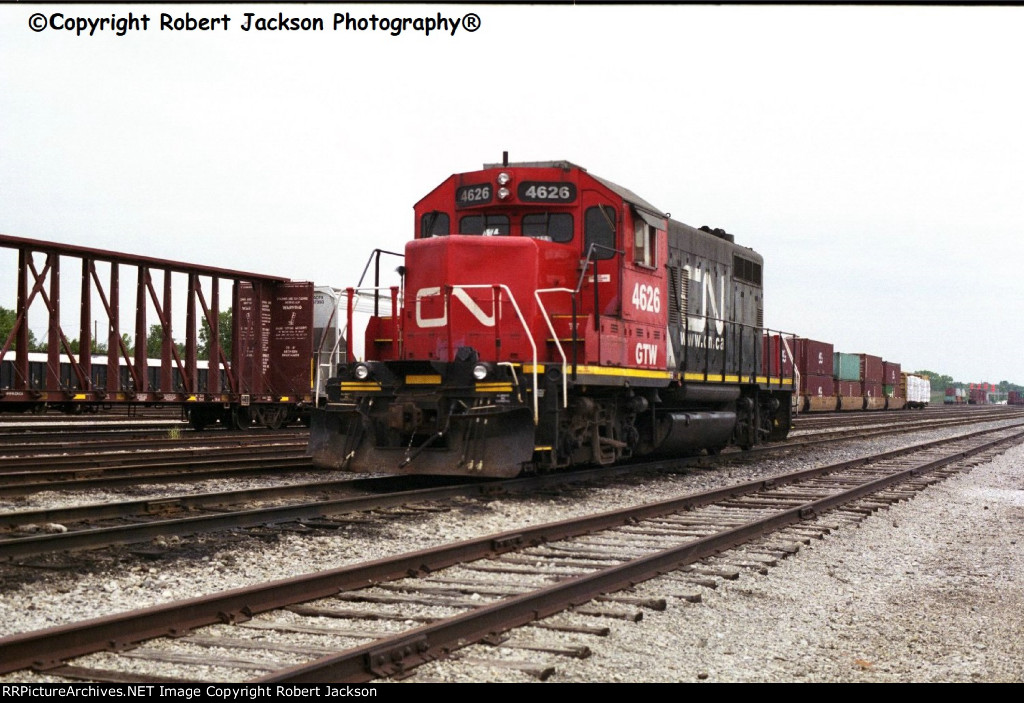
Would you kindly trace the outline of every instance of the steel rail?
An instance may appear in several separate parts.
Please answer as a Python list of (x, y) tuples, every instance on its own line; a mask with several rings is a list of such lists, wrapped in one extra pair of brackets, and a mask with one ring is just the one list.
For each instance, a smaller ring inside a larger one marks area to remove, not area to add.
[[(162, 465), (159, 461), (142, 464), (140, 459), (171, 460), (181, 458), (208, 457), (213, 453), (217, 459), (273, 454), (294, 455), (298, 452), (304, 454), (307, 444), (306, 440), (290, 441), (268, 441), (224, 447), (187, 445), (174, 448), (161, 447), (154, 449), (147, 449), (127, 444), (120, 450), (110, 450), (81, 454), (53, 454), (52, 450), (32, 456), (4, 457), (4, 470), (0, 475), (0, 484), (15, 481), (20, 477), (80, 475), (85, 471), (136, 466)], [(48, 466), (71, 466), (63, 470), (33, 469), (41, 464)]]
[[(289, 505), (151, 521), (146, 523), (97, 528), (0, 540), (0, 560), (22, 558), (61, 550), (72, 551), (144, 542), (158, 536), (183, 536), (229, 529), (271, 525), (391, 507), (416, 502), (494, 494), (500, 492), (521, 492), (563, 484), (610, 477), (613, 471), (607, 468), (597, 468), (572, 473), (454, 485), (442, 478), (443, 486), (396, 492), (383, 496), (358, 496)], [(38, 522), (57, 522), (69, 519), (100, 519), (152, 513), (165, 508), (186, 509), (225, 504), (232, 500), (238, 501), (304, 495), (314, 491), (331, 490), (353, 485), (352, 481), (312, 483), (221, 493), (176, 496), (119, 503), (0, 515), (0, 525), (15, 526)], [(652, 467), (648, 464), (613, 467), (616, 473), (634, 472)], [(910, 449), (947, 443), (960, 438), (947, 439), (890, 452), (894, 457)], [(369, 485), (385, 486), (379, 479), (362, 479)], [(1000, 431), (1006, 426), (974, 433), (982, 434)]]
[[(377, 493), (389, 489), (388, 485), (409, 482), (409, 476), (362, 477), (354, 474), (346, 479), (308, 482), (229, 491), (171, 495), (115, 502), (98, 503), (56, 508), (49, 508), (0, 513), (0, 527), (15, 528), (21, 526), (47, 522), (70, 523), (164, 513), (170, 510), (190, 510), (241, 503), (247, 501), (260, 501), (297, 496), (309, 496), (318, 493), (348, 490)], [(458, 481), (460, 477), (445, 477), (448, 483)], [(429, 480), (435, 478), (428, 476), (419, 478)]]
[(124, 463), (83, 462), (81, 457), (40, 457), (32, 460), (36, 463), (70, 464), (70, 468), (12, 471), (0, 473), (0, 494), (5, 493), (4, 489), (31, 483), (45, 485), (52, 482), (71, 482), (73, 486), (79, 480), (95, 476), (116, 476), (122, 474), (144, 475), (164, 471), (170, 468), (178, 468), (183, 476), (187, 476), (187, 470), (193, 467), (215, 465), (229, 462), (235, 464), (303, 459), (312, 466), (311, 461), (304, 453), (305, 447), (303, 443), (302, 452), (274, 447), (257, 447), (222, 450), (211, 457), (209, 450), (188, 450), (174, 453), (160, 452), (152, 457), (158, 461), (139, 462), (140, 454), (116, 454), (126, 459)]
[(277, 446), (306, 446), (308, 434), (287, 433), (277, 437), (266, 434), (250, 437), (241, 437), (237, 434), (224, 433), (208, 436), (189, 434), (178, 437), (169, 437), (166, 432), (154, 434), (132, 434), (114, 438), (92, 439), (82, 439), (72, 436), (45, 442), (5, 442), (0, 452), (7, 467), (8, 460), (19, 460), (21, 464), (31, 466), (31, 459), (66, 459), (71, 464), (75, 458), (85, 459), (91, 456), (117, 458), (123, 458), (125, 451), (132, 451), (144, 456), (153, 456), (162, 451), (173, 455), (187, 451), (197, 452), (239, 450), (254, 447)]
[[(456, 649), (557, 613), (606, 593), (618, 591), (735, 547), (779, 529), (811, 519), (822, 513), (921, 474), (930, 472), (999, 444), (1024, 437), (1024, 431), (1014, 435), (869, 481), (831, 496), (806, 503), (719, 533), (587, 574), (575, 576), (547, 587), (517, 596), (510, 596), (461, 614), (357, 647), (257, 679), (256, 683), (288, 683), (365, 682), (381, 677), (404, 673), (408, 669), (446, 656)], [(535, 540), (524, 536), (523, 541)]]
[(43, 491), (70, 490), (86, 490), (147, 483), (179, 482), (261, 475), (276, 472), (312, 471), (317, 470), (308, 456), (277, 457), (270, 456), (249, 460), (228, 459), (192, 460), (186, 463), (164, 463), (157, 465), (145, 465), (71, 471), (70, 477), (64, 480), (48, 480), (7, 484), (8, 476), (0, 475), (0, 497), (9, 497), (29, 495)]
[[(771, 478), (606, 513), (498, 533), (443, 546), (321, 572), (90, 620), (0, 639), (0, 674), (27, 668), (45, 669), (57, 666), (64, 660), (99, 651), (118, 651), (145, 640), (166, 635), (179, 636), (204, 625), (247, 621), (255, 614), (391, 580), (432, 572), (441, 568), (668, 514), (842, 470), (1008, 429), (1017, 429), (1020, 425), (979, 432)], [(468, 642), (459, 642), (468, 632), (490, 632), (534, 619), (586, 600), (603, 591), (620, 590), (621, 585), (672, 570), (684, 562), (712, 554), (768, 531), (774, 525), (790, 524), (812, 516), (835, 504), (835, 496), (810, 502), (761, 521), (625, 565), (606, 573), (578, 577), (535, 595), (528, 594), (509, 599), (514, 615), (502, 614), (497, 604), (445, 621), (279, 673), (266, 680), (291, 681), (365, 681), (386, 672), (434, 658)], [(925, 466), (941, 466), (999, 444), (1024, 439), (1022, 430), (970, 450), (957, 452)], [(915, 475), (927, 470), (920, 466), (900, 471), (898, 477)], [(563, 605), (555, 609), (547, 600), (560, 593)]]

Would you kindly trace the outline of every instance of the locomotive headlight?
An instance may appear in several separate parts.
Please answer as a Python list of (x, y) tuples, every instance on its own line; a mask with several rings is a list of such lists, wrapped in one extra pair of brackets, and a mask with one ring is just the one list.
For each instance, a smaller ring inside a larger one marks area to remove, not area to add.
[(489, 365), (484, 363), (478, 363), (473, 368), (473, 375), (476, 381), (482, 381), (486, 379), (490, 373), (491, 369)]
[(506, 187), (500, 187), (497, 192), (497, 196), (499, 200), (503, 200), (507, 199), (510, 195), (510, 190)]
[(502, 172), (497, 176), (497, 182), (500, 186), (504, 186), (511, 182), (511, 177), (508, 173)]
[(354, 366), (353, 370), (353, 374), (355, 378), (362, 381), (367, 379), (370, 374), (370, 369), (366, 364), (360, 363)]

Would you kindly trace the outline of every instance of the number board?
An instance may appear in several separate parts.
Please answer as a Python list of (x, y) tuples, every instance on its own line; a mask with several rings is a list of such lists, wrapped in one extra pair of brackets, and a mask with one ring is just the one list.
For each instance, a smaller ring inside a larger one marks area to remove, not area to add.
[(577, 196), (575, 184), (562, 182), (536, 182), (524, 181), (518, 185), (518, 197), (521, 201), (530, 202), (549, 202), (564, 203), (573, 202)]
[(468, 185), (457, 188), (456, 193), (456, 207), (462, 207), (489, 203), (492, 199), (493, 193), (493, 187), (488, 183), (482, 184)]

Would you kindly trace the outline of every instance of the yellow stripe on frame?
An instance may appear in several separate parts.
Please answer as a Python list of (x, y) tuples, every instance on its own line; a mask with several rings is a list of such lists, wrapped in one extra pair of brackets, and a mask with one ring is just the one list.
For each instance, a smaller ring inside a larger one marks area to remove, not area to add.
[(380, 391), (382, 387), (380, 383), (374, 382), (343, 382), (339, 385), (342, 392), (349, 391)]
[[(585, 375), (612, 376), (624, 376), (636, 378), (645, 378), (669, 380), (673, 377), (673, 373), (669, 371), (661, 371), (615, 367), (583, 366), (577, 366), (577, 373)], [(567, 368), (571, 373), (571, 364)]]
[(476, 392), (512, 392), (512, 383), (491, 382), (489, 383), (479, 383), (475, 384), (475, 388)]
[(422, 374), (420, 375), (407, 375), (405, 378), (406, 385), (436, 385), (441, 384), (442, 380), (441, 376), (436, 374)]
[[(705, 374), (687, 373), (684, 376), (684, 380), (691, 381), (723, 382), (723, 376), (720, 374), (708, 374), (705, 378)], [(735, 378), (735, 382), (738, 382), (739, 378)]]

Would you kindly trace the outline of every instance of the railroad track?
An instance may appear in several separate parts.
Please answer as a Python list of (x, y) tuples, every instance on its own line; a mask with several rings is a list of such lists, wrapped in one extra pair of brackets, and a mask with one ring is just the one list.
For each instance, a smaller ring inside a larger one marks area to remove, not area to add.
[(848, 427), (877, 424), (912, 423), (928, 419), (978, 418), (985, 417), (995, 418), (1019, 413), (1019, 408), (1011, 406), (946, 406), (929, 408), (923, 411), (911, 410), (886, 410), (858, 412), (808, 413), (797, 414), (794, 423), (794, 429), (798, 431), (818, 429), (824, 427)]
[(188, 429), (178, 433), (123, 430), (99, 433), (54, 433), (39, 437), (20, 436), (0, 438), (0, 454), (7, 466), (7, 459), (19, 457), (29, 459), (42, 456), (96, 455), (101, 461), (104, 455), (134, 451), (151, 452), (161, 449), (169, 451), (188, 448), (242, 447), (258, 444), (297, 443), (308, 441), (309, 431), (305, 429), (263, 430), (252, 432), (207, 432), (197, 433)]
[(897, 422), (881, 420), (873, 423), (855, 423), (851, 425), (840, 424), (836, 425), (823, 424), (811, 429), (801, 427), (796, 430), (784, 441), (760, 446), (769, 448), (799, 445), (809, 441), (860, 439), (882, 435), (968, 425), (997, 421), (1018, 419), (1024, 417), (1024, 412), (1016, 411), (1008, 411), (995, 414), (970, 414), (950, 416), (944, 415), (924, 418), (902, 419)]
[(62, 491), (164, 482), (192, 481), (230, 476), (242, 476), (263, 473), (313, 469), (313, 465), (306, 453), (306, 441), (271, 441), (211, 446), (185, 446), (172, 450), (128, 451), (12, 458), (4, 461), (4, 468), (0, 475), (0, 497), (24, 496), (41, 491)]
[[(477, 481), (440, 477), (412, 477), (394, 476), (364, 479), (352, 474), (341, 480), (330, 480), (230, 491), (168, 496), (52, 509), (26, 510), (0, 514), (0, 527), (7, 531), (0, 535), (0, 560), (22, 559), (49, 553), (142, 543), (160, 537), (179, 537), (228, 530), (294, 523), (322, 529), (335, 529), (345, 521), (344, 515), (455, 498), (555, 490), (567, 484), (607, 480), (624, 473), (637, 474), (647, 471), (674, 471), (687, 466), (742, 460), (747, 461), (796, 448), (807, 448), (836, 441), (878, 436), (907, 431), (904, 427), (897, 429), (848, 430), (786, 443), (767, 445), (749, 452), (732, 452), (713, 457), (694, 457), (669, 461), (662, 460), (518, 479)], [(927, 424), (922, 430), (964, 424), (962, 420)], [(12, 486), (0, 491), (0, 495), (22, 487)]]
[[(410, 675), (418, 665), (457, 654), (471, 643), (510, 644), (503, 633), (529, 625), (514, 634), (516, 652), (531, 652), (528, 666), (543, 677), (555, 656), (586, 656), (581, 647), (536, 640), (538, 632), (580, 635), (586, 628), (566, 622), (562, 613), (570, 609), (604, 618), (698, 599), (701, 586), (748, 568), (762, 573), (796, 549), (796, 545), (863, 518), (961, 469), (972, 456), (985, 456), (1024, 439), (1024, 430), (1016, 426), (989, 430), (664, 501), (493, 534), (373, 561), (88, 621), (0, 639), (0, 674), (34, 667), (52, 677), (96, 681), (149, 681), (254, 680), (262, 683), (355, 682)], [(638, 600), (623, 590), (654, 577), (666, 598)], [(481, 665), (471, 654), (459, 664)]]

